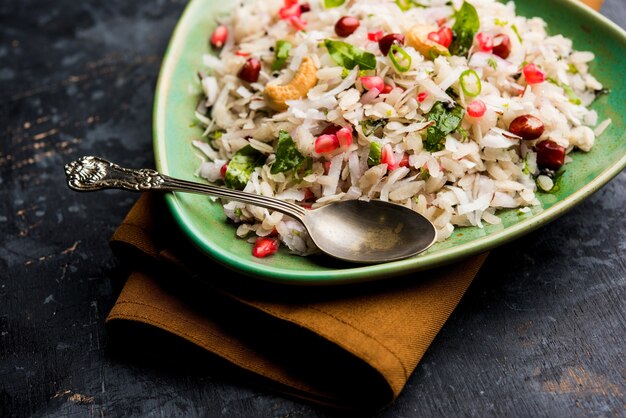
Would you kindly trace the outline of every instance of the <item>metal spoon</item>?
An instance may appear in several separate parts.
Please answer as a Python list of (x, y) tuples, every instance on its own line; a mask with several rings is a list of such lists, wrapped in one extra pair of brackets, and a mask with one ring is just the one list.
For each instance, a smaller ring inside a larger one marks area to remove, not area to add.
[(65, 170), (69, 187), (77, 191), (93, 191), (114, 188), (138, 192), (149, 191), (165, 191), (188, 192), (212, 195), (255, 205), (278, 211), (300, 221), (304, 225), (313, 241), (321, 251), (336, 258), (357, 263), (380, 263), (406, 258), (424, 251), (434, 243), (437, 231), (428, 219), (408, 208), (395, 204), (377, 200), (368, 201), (352, 200), (335, 202), (314, 210), (307, 210), (295, 204), (278, 199), (225, 188), (178, 179), (167, 176), (150, 169), (128, 169), (95, 156), (86, 156), (66, 165)]

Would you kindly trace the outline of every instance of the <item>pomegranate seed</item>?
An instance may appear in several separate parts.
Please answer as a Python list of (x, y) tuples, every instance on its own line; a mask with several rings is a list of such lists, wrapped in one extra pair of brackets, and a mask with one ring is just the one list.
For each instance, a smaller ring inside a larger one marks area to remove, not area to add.
[(346, 148), (352, 145), (353, 140), (352, 129), (349, 127), (344, 127), (337, 131), (336, 136), (339, 142), (340, 146), (341, 147)]
[(312, 199), (315, 197), (314, 194), (310, 188), (305, 188), (304, 191), (304, 199), (302, 200), (307, 201)]
[(524, 66), (522, 71), (526, 80), (528, 84), (536, 84), (541, 83), (545, 81), (546, 77), (545, 73), (536, 65), (531, 63)]
[(359, 20), (353, 17), (349, 16), (344, 16), (337, 21), (335, 25), (335, 31), (338, 36), (342, 37), (346, 37), (350, 35), (355, 32), (360, 25)]
[(387, 94), (391, 92), (394, 88), (394, 86), (387, 84), (385, 84), (381, 92), (383, 94)]
[(543, 133), (545, 129), (544, 123), (538, 118), (530, 114), (526, 114), (516, 117), (509, 125), (509, 131), (514, 134), (519, 136), (526, 140), (531, 140), (538, 139)]
[(259, 75), (261, 68), (261, 64), (259, 60), (255, 58), (249, 58), (239, 71), (237, 75), (241, 79), (250, 83), (258, 81)]
[(228, 168), (228, 163), (225, 163), (225, 164), (221, 166), (220, 171), (220, 175), (222, 179), (224, 179), (226, 174), (226, 172)]
[(379, 92), (384, 90), (385, 85), (384, 81), (381, 77), (377, 76), (364, 76), (366, 77), (361, 77), (360, 80), (362, 84), (365, 89), (370, 90), (375, 88), (380, 91)]
[(308, 203), (304, 203), (299, 206), (303, 207), (304, 209), (311, 210), (312, 208), (312, 204)]
[(390, 49), (393, 44), (397, 44), (404, 45), (405, 39), (404, 35), (397, 33), (392, 33), (382, 37), (379, 41), (379, 48), (383, 55), (387, 55)]
[(397, 167), (394, 153), (390, 144), (385, 144), (382, 149), (381, 155), (380, 162), (384, 164), (387, 164), (387, 169), (390, 171), (394, 170)]
[(486, 111), (486, 106), (484, 102), (481, 100), (477, 99), (470, 102), (467, 106), (467, 111), (468, 115), (474, 118), (478, 118), (483, 117)]
[(212, 34), (210, 42), (214, 48), (219, 49), (223, 47), (226, 42), (228, 38), (228, 30), (225, 25), (221, 25), (216, 28)]
[(298, 4), (298, 0), (284, 0), (284, 7), (288, 8), (289, 7), (294, 6), (292, 5)]
[(427, 35), (427, 39), (437, 43), (440, 43), (440, 38), (438, 32), (431, 32)]
[(401, 161), (398, 164), (399, 167), (409, 167), (409, 158), (407, 154), (403, 154)]
[(269, 237), (274, 237), (278, 236), (278, 232), (276, 228), (273, 228), (271, 232), (266, 236)]
[(537, 163), (540, 168), (547, 168), (553, 170), (557, 170), (564, 164), (565, 158), (565, 153), (566, 149), (555, 142), (550, 140), (539, 142), (535, 147), (537, 154)]
[(300, 9), (301, 13), (306, 13), (310, 11), (311, 9), (309, 3), (304, 3), (300, 5)]
[(382, 31), (378, 30), (380, 31), (370, 32), (368, 34), (368, 40), (375, 42), (379, 42), (380, 40), (383, 36), (383, 31)]
[(325, 161), (323, 164), (324, 170), (324, 174), (326, 175), (328, 174), (331, 167), (331, 162), (329, 161)]
[(298, 16), (293, 16), (288, 19), (291, 26), (297, 30), (305, 30), (306, 28), (307, 22), (302, 19)]
[(493, 38), (492, 36), (488, 34), (483, 32), (479, 32), (476, 36), (476, 39), (478, 43), (479, 49), (480, 51), (485, 52), (491, 52), (493, 49)]
[(299, 17), (301, 14), (301, 10), (300, 5), (297, 4), (297, 3), (290, 6), (286, 6), (280, 9), (279, 12), (279, 17), (282, 19), (289, 19), (290, 17), (297, 16)]
[(316, 139), (315, 144), (315, 152), (319, 154), (331, 152), (340, 147), (339, 141), (336, 135), (330, 134), (321, 135)]
[(493, 48), (492, 53), (504, 59), (508, 58), (511, 52), (512, 44), (509, 36), (505, 34), (499, 34), (494, 37), (493, 42)]
[(235, 55), (243, 57), (246, 57), (250, 55), (250, 53), (243, 51), (236, 51)]
[(437, 20), (436, 21), (437, 25), (441, 27), (442, 26), (446, 23), (447, 19), (448, 18), (441, 18)]
[(266, 237), (259, 237), (255, 242), (252, 250), (252, 254), (254, 257), (261, 258), (274, 254), (278, 251), (278, 242), (274, 239)]
[(417, 98), (418, 102), (422, 103), (427, 98), (428, 94), (429, 93), (423, 92), (422, 92), (418, 94)]
[(453, 40), (453, 33), (451, 28), (447, 26), (443, 26), (439, 31), (440, 41), (441, 45), (442, 45), (447, 48), (450, 46)]

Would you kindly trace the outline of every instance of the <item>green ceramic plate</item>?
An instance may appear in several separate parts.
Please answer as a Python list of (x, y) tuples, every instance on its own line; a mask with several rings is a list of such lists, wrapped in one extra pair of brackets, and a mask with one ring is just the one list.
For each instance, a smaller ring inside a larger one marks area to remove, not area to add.
[[(623, 72), (626, 67), (626, 33), (604, 17), (573, 0), (526, 0), (518, 2), (517, 14), (543, 17), (548, 23), (550, 33), (561, 33), (574, 40), (575, 49), (595, 51), (596, 58), (591, 71), (613, 93), (598, 100), (594, 106), (603, 119), (609, 117), (614, 121), (589, 154), (578, 152), (571, 154), (574, 161), (567, 166), (560, 191), (553, 195), (540, 195), (542, 205), (521, 217), (515, 209), (502, 214), (502, 225), (483, 228), (458, 228), (449, 239), (430, 248), (427, 252), (406, 260), (371, 266), (357, 266), (338, 262), (323, 256), (299, 257), (282, 250), (274, 256), (263, 259), (252, 258), (250, 244), (236, 237), (234, 225), (228, 223), (220, 205), (212, 203), (206, 197), (189, 194), (169, 194), (167, 199), (173, 215), (184, 231), (199, 248), (218, 262), (245, 274), (265, 280), (300, 285), (320, 285), (368, 281), (410, 273), (449, 263), (471, 255), (483, 252), (519, 237), (559, 217), (605, 184), (626, 166), (626, 126), (625, 107), (626, 79)], [(157, 88), (154, 118), (156, 165), (161, 172), (177, 177), (198, 180), (193, 176), (199, 162), (190, 142), (202, 132), (191, 126), (199, 92), (196, 76), (197, 70), (202, 68), (202, 55), (208, 52), (208, 40), (215, 25), (215, 17), (225, 12), (233, 1), (192, 0), (178, 23), (164, 60)]]

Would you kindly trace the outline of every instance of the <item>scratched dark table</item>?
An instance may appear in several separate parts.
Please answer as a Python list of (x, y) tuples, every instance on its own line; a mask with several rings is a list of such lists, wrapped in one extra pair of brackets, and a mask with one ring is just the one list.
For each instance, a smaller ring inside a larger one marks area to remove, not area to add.
[[(123, 193), (80, 195), (69, 191), (64, 185), (63, 164), (81, 155), (101, 155), (127, 166), (152, 167), (151, 126), (153, 94), (160, 63), (172, 30), (186, 3), (182, 0), (100, 1), (3, 0), (0, 5), (0, 288), (0, 416), (325, 416), (328, 412), (257, 389), (231, 379), (167, 366), (168, 362), (139, 362), (111, 352), (103, 322), (119, 291), (120, 269), (106, 242), (137, 196)], [(626, 306), (626, 173), (622, 172), (609, 184), (559, 220), (515, 242), (495, 250), (462, 301), (417, 368), (397, 402), (377, 414), (382, 417), (413, 416), (511, 416), (623, 416), (626, 399)], [(626, 1), (607, 0), (602, 12), (623, 27), (626, 23)]]

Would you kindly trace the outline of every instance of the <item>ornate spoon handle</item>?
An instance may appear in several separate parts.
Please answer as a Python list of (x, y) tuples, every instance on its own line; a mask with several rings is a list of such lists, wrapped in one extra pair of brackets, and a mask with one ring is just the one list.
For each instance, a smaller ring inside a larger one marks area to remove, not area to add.
[(75, 191), (94, 191), (106, 189), (120, 189), (137, 192), (152, 191), (172, 191), (187, 192), (212, 195), (251, 204), (278, 211), (300, 220), (306, 215), (306, 210), (298, 205), (278, 199), (254, 194), (241, 191), (178, 179), (167, 176), (151, 169), (128, 169), (98, 157), (92, 156), (86, 156), (65, 165), (65, 170), (68, 186)]

